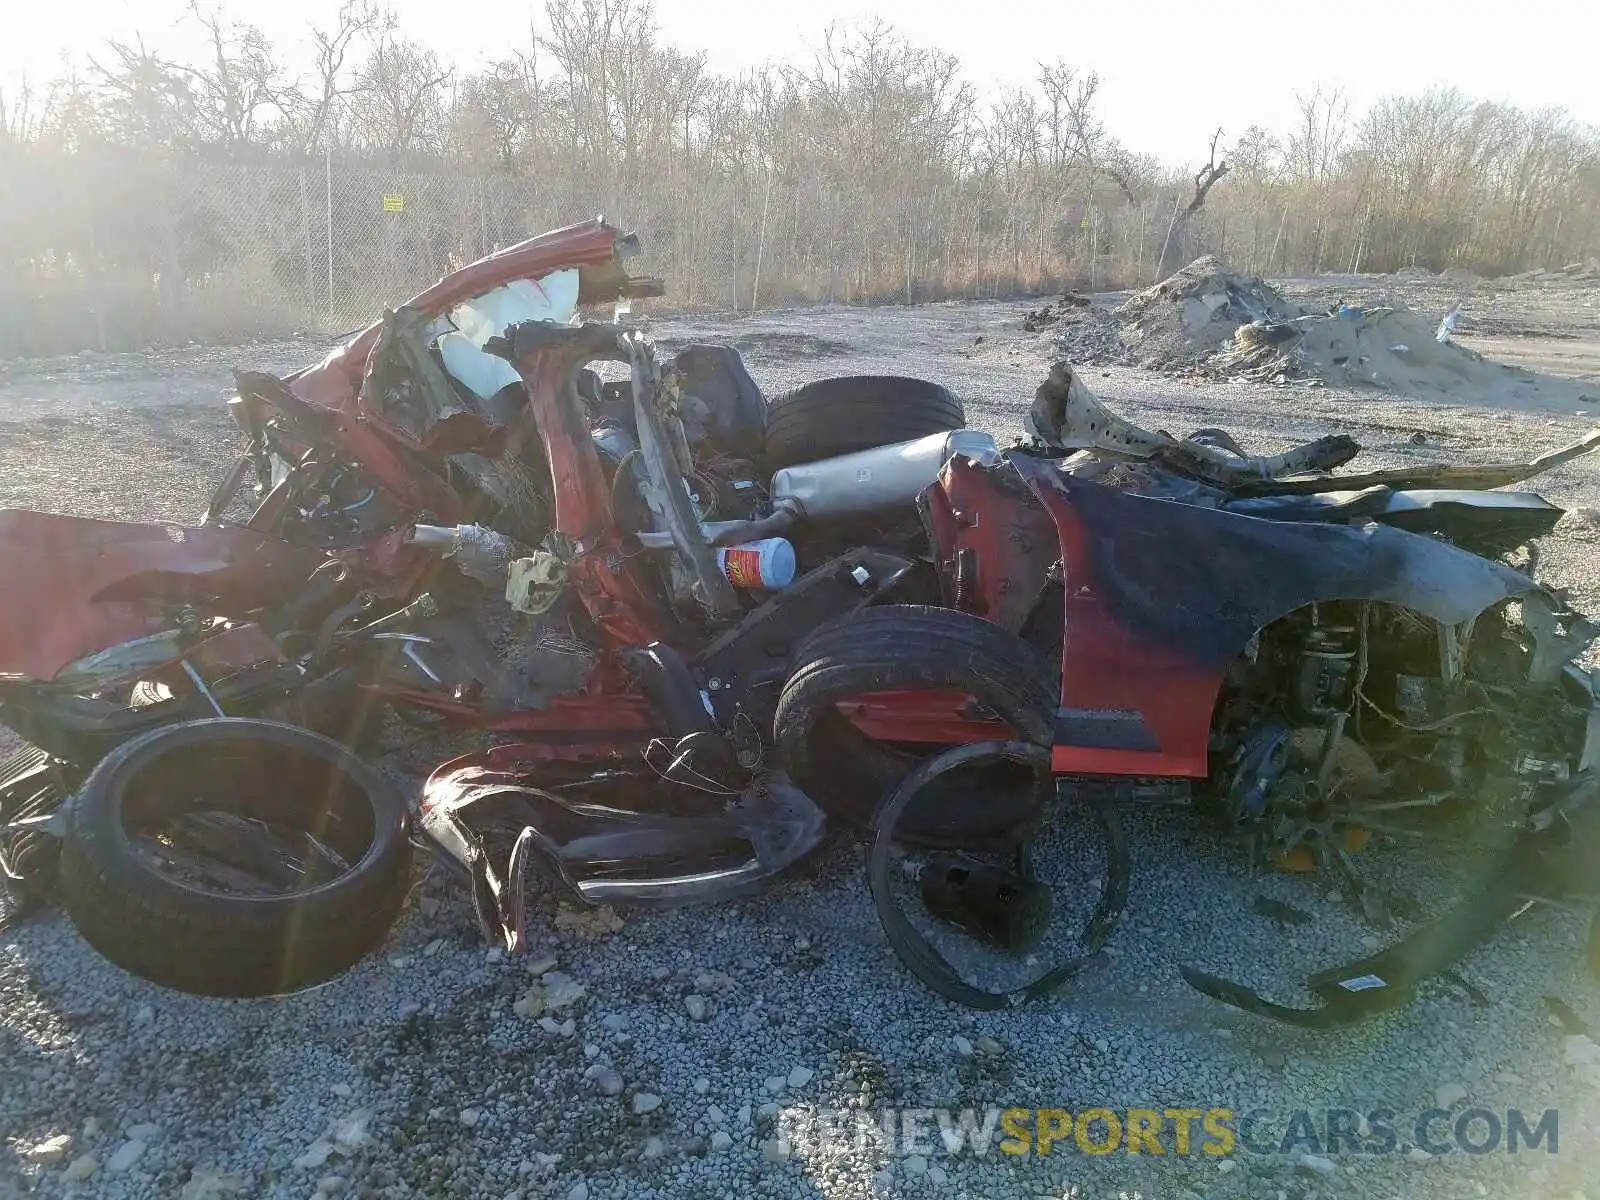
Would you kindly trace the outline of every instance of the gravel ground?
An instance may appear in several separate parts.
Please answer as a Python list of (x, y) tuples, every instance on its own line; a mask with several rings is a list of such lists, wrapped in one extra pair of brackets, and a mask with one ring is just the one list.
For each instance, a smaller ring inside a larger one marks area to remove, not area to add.
[[(1251, 875), (1241, 856), (1180, 812), (1150, 808), (1127, 816), (1137, 867), (1127, 915), (1104, 958), (1057, 1000), (1009, 1014), (973, 1014), (927, 994), (888, 951), (867, 898), (862, 847), (836, 834), (818, 865), (744, 905), (596, 922), (539, 896), (529, 959), (507, 961), (480, 943), (463, 897), (430, 873), (383, 951), (324, 988), (278, 1001), (220, 1002), (159, 991), (97, 959), (58, 913), (37, 914), (0, 932), (0, 1195), (641, 1197), (938, 1195), (1059, 1197), (1574, 1196), (1596, 1176), (1596, 1077), (1586, 1039), (1565, 1039), (1542, 1000), (1552, 994), (1600, 1024), (1600, 998), (1581, 965), (1585, 914), (1534, 911), (1462, 965), (1463, 985), (1435, 982), (1410, 1008), (1349, 1032), (1302, 1034), (1213, 1005), (1184, 987), (1175, 966), (1191, 962), (1298, 999), (1293, 980), (1376, 944), (1324, 879)], [(193, 518), (228, 454), (228, 365), (286, 369), (319, 355), (319, 344), (307, 342), (12, 365), (0, 382), (0, 504), (114, 517)], [(1165, 1153), (1086, 1155), (1066, 1143), (1047, 1156), (886, 1154), (870, 1145), (793, 1149), (773, 1143), (780, 1116), (810, 1107), (1063, 1108), (1395, 1109), (1401, 1145), (1394, 1154), (1231, 1155)], [(1022, 302), (869, 310), (840, 309), (653, 322), (661, 341), (734, 337), (765, 389), (853, 371), (908, 372), (944, 380), (965, 398), (971, 423), (1013, 435), (1047, 363), (1048, 337), (1021, 333)], [(1267, 452), (1335, 430), (1355, 434), (1373, 465), (1443, 457), (1478, 460), (1547, 450), (1588, 428), (1590, 412), (1499, 413), (1318, 388), (1183, 384), (1121, 368), (1087, 378), (1120, 413), (1151, 428), (1223, 425)], [(1408, 1155), (1410, 1117), (1435, 1106), (1559, 1111), (1559, 1153)], [(1471, 845), (1450, 856), (1376, 849), (1365, 860), (1436, 907), (1470, 879)], [(1546, 572), (1600, 611), (1595, 527), (1573, 515), (1547, 545)], [(1600, 465), (1591, 460), (1552, 471), (1538, 486), (1556, 504), (1600, 506)], [(1251, 910), (1266, 895), (1313, 915), (1311, 923), (1286, 929)], [(433, 749), (391, 731), (392, 766), (425, 768)], [(534, 968), (557, 1006), (538, 1020), (518, 1010)]]

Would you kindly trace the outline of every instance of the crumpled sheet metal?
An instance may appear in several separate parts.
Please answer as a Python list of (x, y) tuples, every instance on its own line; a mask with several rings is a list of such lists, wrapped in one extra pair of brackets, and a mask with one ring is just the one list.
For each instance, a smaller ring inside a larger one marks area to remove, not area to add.
[(1060, 449), (1092, 451), (1110, 456), (1143, 460), (1159, 456), (1201, 478), (1224, 485), (1251, 479), (1267, 479), (1310, 471), (1326, 471), (1352, 459), (1360, 448), (1351, 438), (1340, 436), (1323, 438), (1276, 456), (1238, 456), (1211, 445), (1144, 430), (1111, 412), (1089, 389), (1068, 361), (1056, 362), (1038, 390), (1027, 419), (1028, 430), (1047, 444)]
[[(623, 904), (665, 908), (724, 901), (758, 892), (821, 844), (826, 824), (823, 812), (780, 771), (763, 775), (721, 811), (698, 816), (624, 809), (538, 788), (524, 772), (496, 766), (494, 751), (444, 763), (427, 781), (415, 811), (418, 833), (437, 856), (469, 877), (479, 926), (487, 938), (516, 953), (526, 942), (526, 876), (535, 866), (575, 898), (588, 904)], [(518, 830), (506, 861), (493, 862), (485, 834)], [(745, 846), (744, 852), (727, 859), (732, 845)]]
[(1525, 461), (1478, 464), (1434, 464), (1345, 475), (1327, 474), (1355, 457), (1360, 448), (1354, 440), (1343, 436), (1325, 437), (1276, 456), (1240, 456), (1193, 439), (1180, 440), (1163, 433), (1151, 433), (1112, 413), (1087, 387), (1070, 362), (1057, 361), (1038, 390), (1026, 422), (1028, 430), (1047, 445), (1064, 450), (1079, 450), (1114, 458), (1141, 460), (1157, 459), (1206, 482), (1251, 493), (1285, 494), (1358, 489), (1373, 486), (1491, 490), (1515, 484), (1600, 449), (1600, 427), (1568, 444)]

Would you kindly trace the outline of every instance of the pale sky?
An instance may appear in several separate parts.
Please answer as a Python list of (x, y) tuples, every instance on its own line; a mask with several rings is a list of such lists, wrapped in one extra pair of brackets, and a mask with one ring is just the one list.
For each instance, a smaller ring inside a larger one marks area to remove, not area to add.
[[(1470, 95), (1532, 107), (1562, 105), (1575, 117), (1600, 126), (1600, 0), (1357, 0), (1098, 0), (812, 0), (798, 5), (762, 0), (655, 0), (663, 39), (682, 48), (708, 51), (711, 67), (729, 73), (774, 59), (805, 59), (827, 24), (882, 17), (915, 43), (953, 51), (982, 93), (1031, 76), (1035, 60), (1060, 58), (1102, 77), (1100, 112), (1109, 130), (1131, 148), (1180, 164), (1202, 159), (1211, 131), (1220, 123), (1230, 139), (1254, 122), (1281, 132), (1293, 122), (1293, 92), (1321, 84), (1346, 88), (1354, 114), (1383, 95), (1452, 82)], [(0, 85), (12, 90), (23, 71), (35, 78), (51, 73), (64, 50), (82, 55), (112, 37), (142, 34), (150, 47), (175, 54), (193, 43), (180, 18), (183, 0), (9, 0), (0, 45)], [(503, 55), (513, 42), (525, 45), (528, 20), (543, 7), (522, 0), (390, 0), (403, 31), (464, 68)], [(228, 14), (261, 26), (293, 64), (308, 20), (333, 11), (338, 0), (223, 0)]]

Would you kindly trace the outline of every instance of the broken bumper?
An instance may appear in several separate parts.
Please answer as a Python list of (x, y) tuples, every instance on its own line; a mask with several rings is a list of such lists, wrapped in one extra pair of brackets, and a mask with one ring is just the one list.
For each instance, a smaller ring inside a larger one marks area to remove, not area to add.
[[(486, 938), (516, 953), (525, 943), (525, 882), (529, 867), (536, 863), (576, 899), (596, 905), (613, 903), (665, 907), (730, 899), (755, 892), (821, 844), (825, 815), (781, 773), (767, 776), (707, 815), (643, 812), (583, 800), (581, 790), (563, 795), (531, 785), (519, 776), (459, 760), (440, 769), (426, 785), (417, 826), (426, 848), (469, 879), (479, 925)], [(492, 848), (503, 848), (509, 838), (511, 850), (498, 860)]]

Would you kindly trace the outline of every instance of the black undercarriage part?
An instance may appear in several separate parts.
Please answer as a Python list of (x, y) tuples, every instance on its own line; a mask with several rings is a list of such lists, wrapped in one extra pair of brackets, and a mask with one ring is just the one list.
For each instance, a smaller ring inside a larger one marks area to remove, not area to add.
[[(1072, 801), (1057, 799), (1055, 803), (1081, 803), (1089, 805), (1106, 850), (1106, 874), (1099, 900), (1081, 936), (1082, 952), (1054, 965), (1030, 983), (1006, 993), (986, 990), (969, 985), (907, 918), (896, 901), (890, 877), (898, 824), (918, 794), (939, 777), (978, 765), (1016, 764), (1034, 771), (1041, 816), (1056, 787), (1050, 766), (1051, 748), (1023, 742), (985, 742), (958, 746), (921, 763), (884, 798), (873, 819), (874, 837), (869, 854), (869, 883), (877, 911), (890, 945), (912, 973), (938, 994), (975, 1010), (994, 1011), (1015, 1007), (1053, 993), (1088, 966), (1109, 938), (1127, 901), (1131, 862), (1123, 829), (1107, 798), (1084, 788)], [(1040, 939), (1050, 921), (1049, 887), (1033, 877), (1026, 840), (1018, 843), (1018, 870), (1006, 871), (984, 865), (980, 873), (963, 856), (941, 855), (934, 858), (920, 877), (922, 895), (931, 913), (1020, 953)]]
[(919, 878), (923, 903), (932, 915), (988, 939), (1013, 953), (1027, 953), (1039, 944), (1051, 920), (1051, 893), (1049, 888), (1020, 871), (1004, 869), (963, 854), (935, 854)]

